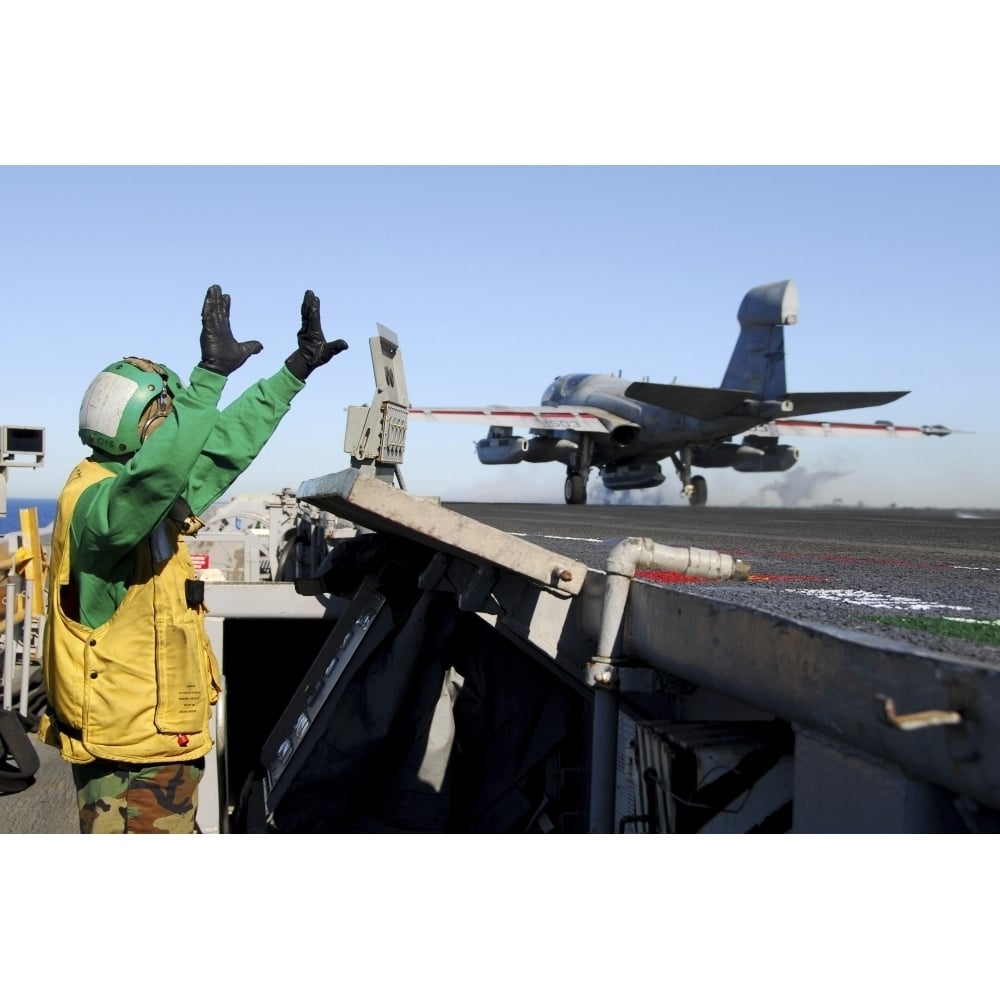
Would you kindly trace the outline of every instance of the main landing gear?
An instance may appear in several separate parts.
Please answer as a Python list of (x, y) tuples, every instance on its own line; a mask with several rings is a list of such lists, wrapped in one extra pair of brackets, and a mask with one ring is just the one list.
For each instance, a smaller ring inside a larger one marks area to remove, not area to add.
[(587, 497), (587, 477), (579, 472), (571, 471), (567, 473), (564, 486), (564, 493), (566, 504), (585, 504)]
[(590, 472), (593, 453), (593, 443), (591, 435), (582, 434), (579, 439), (577, 451), (567, 463), (567, 473), (564, 486), (564, 496), (567, 504), (585, 504), (587, 499), (587, 482)]
[(678, 476), (682, 483), (682, 495), (686, 496), (691, 506), (704, 506), (707, 502), (707, 484), (705, 478), (700, 475), (691, 476), (690, 448), (686, 448), (681, 451), (679, 458), (675, 453), (670, 456)]

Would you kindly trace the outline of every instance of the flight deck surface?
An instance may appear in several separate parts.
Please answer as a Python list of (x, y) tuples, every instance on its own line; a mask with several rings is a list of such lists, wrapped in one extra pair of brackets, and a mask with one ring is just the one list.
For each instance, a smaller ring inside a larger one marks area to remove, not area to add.
[[(900, 618), (1000, 620), (1000, 511), (882, 508), (791, 508), (662, 506), (450, 503), (452, 510), (601, 569), (612, 539), (637, 535), (668, 545), (689, 545), (728, 553), (750, 564), (750, 580), (698, 582), (666, 579), (670, 586), (796, 619), (845, 628), (1000, 667), (1000, 645), (913, 629), (897, 623)], [(993, 625), (994, 642), (1000, 642), (1000, 625)]]

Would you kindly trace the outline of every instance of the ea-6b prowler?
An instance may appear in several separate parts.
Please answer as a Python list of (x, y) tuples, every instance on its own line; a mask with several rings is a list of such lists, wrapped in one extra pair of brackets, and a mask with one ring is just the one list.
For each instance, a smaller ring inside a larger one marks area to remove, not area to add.
[[(479, 462), (488, 465), (559, 461), (566, 466), (565, 501), (571, 504), (586, 503), (589, 471), (597, 467), (603, 485), (611, 491), (656, 488), (666, 480), (659, 463), (669, 456), (691, 505), (705, 505), (708, 491), (703, 475), (692, 475), (692, 468), (732, 468), (740, 472), (785, 472), (799, 460), (799, 449), (779, 442), (780, 435), (943, 436), (952, 432), (944, 426), (901, 427), (885, 421), (867, 424), (802, 421), (799, 416), (887, 404), (904, 396), (909, 391), (790, 393), (786, 390), (784, 326), (798, 322), (798, 292), (792, 279), (751, 288), (738, 309), (740, 333), (720, 388), (629, 381), (612, 375), (574, 374), (558, 377), (545, 391), (540, 406), (463, 408), (451, 407), (411, 408), (410, 417), (453, 422), (491, 422), (487, 437), (475, 443)], [(514, 427), (528, 427), (531, 437), (514, 436)]]

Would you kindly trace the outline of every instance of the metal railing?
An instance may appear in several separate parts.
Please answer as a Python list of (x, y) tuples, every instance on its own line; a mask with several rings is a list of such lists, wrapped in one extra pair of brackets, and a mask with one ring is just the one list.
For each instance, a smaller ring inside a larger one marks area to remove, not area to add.
[(38, 524), (37, 509), (32, 507), (20, 510), (21, 532), (5, 535), (0, 541), (0, 572), (4, 577), (3, 616), (4, 623), (0, 644), (3, 656), (2, 708), (7, 711), (14, 710), (14, 692), (18, 692), (17, 710), (22, 717), (30, 718), (32, 714), (30, 702), (32, 669), (41, 665), (41, 640), (45, 618), (47, 558), (41, 542)]

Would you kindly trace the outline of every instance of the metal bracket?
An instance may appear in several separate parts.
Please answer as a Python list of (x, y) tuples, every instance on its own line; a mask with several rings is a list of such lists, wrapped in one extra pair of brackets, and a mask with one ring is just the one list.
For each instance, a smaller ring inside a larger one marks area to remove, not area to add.
[(935, 726), (949, 726), (962, 724), (963, 718), (959, 712), (951, 710), (939, 710), (935, 709), (903, 714), (897, 714), (894, 699), (880, 694), (878, 699), (883, 709), (883, 720), (894, 728), (904, 731), (912, 731)]
[(376, 389), (370, 406), (349, 406), (344, 449), (349, 456), (353, 466), (367, 468), (378, 477), (387, 479), (398, 478), (401, 488), (403, 484), (399, 468), (404, 456), (409, 406), (402, 356), (395, 332), (377, 323), (378, 336), (369, 339)]

